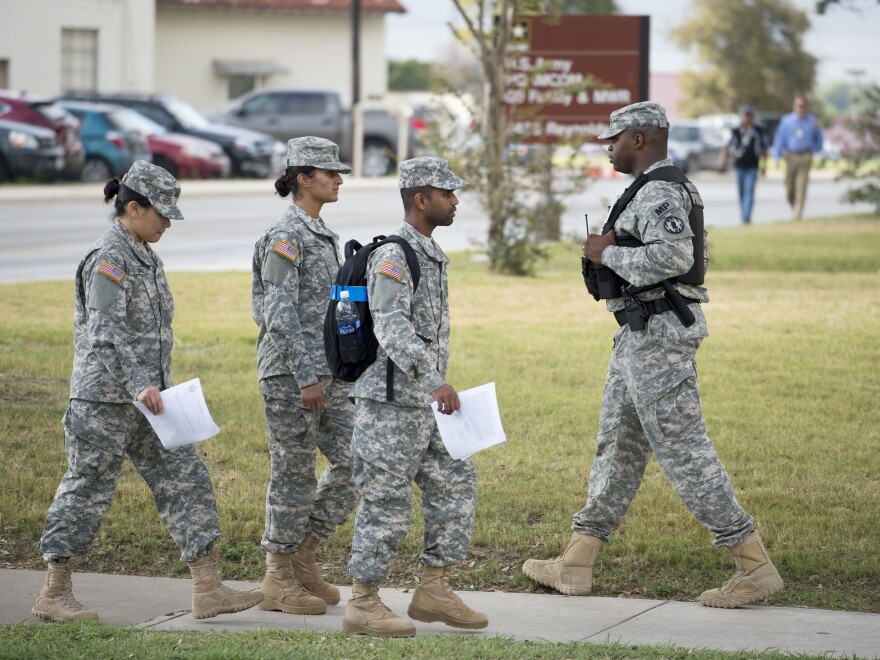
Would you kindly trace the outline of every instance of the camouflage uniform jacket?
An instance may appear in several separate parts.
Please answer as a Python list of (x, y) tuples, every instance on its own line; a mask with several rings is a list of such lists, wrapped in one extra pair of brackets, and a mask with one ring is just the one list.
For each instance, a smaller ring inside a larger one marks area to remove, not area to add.
[(370, 255), (367, 271), (369, 304), (379, 345), (376, 361), (363, 373), (352, 388), (352, 397), (386, 402), (387, 356), (394, 362), (394, 404), (413, 407), (429, 406), (433, 400), (430, 393), (444, 384), (449, 356), (450, 322), (448, 302), (447, 256), (433, 239), (422, 235), (406, 222), (396, 233), (408, 241), (418, 256), (421, 274), (418, 289), (414, 292), (403, 249), (395, 244), (383, 245)]
[[(615, 222), (615, 232), (617, 236), (630, 235), (642, 241), (646, 245), (638, 248), (610, 246), (603, 251), (602, 263), (635, 286), (640, 287), (656, 283), (686, 273), (693, 264), (692, 232), (688, 219), (692, 206), (690, 197), (679, 184), (662, 181), (651, 181), (643, 186)], [(676, 284), (676, 288), (685, 297), (708, 302), (708, 295), (705, 287)], [(660, 287), (639, 295), (642, 300), (650, 300), (662, 297), (663, 292)], [(624, 308), (623, 298), (617, 298), (607, 301), (609, 311), (616, 311)], [(664, 159), (653, 164), (644, 171), (650, 172), (660, 167), (672, 165), (672, 160)], [(708, 249), (706, 249), (705, 262), (708, 271)]]
[(174, 313), (173, 300), (164, 272), (162, 262), (147, 243), (136, 242), (124, 225), (117, 222), (95, 244), (79, 265), (75, 278), (74, 361), (70, 398), (109, 403), (124, 403), (133, 401), (141, 390), (150, 385), (165, 389), (171, 386), (172, 321)]
[(291, 204), (277, 223), (268, 229), (255, 246), (252, 268), (252, 306), (253, 318), (259, 327), (258, 348), (258, 375), (260, 380), (279, 375), (293, 375), (299, 389), (318, 383), (318, 375), (330, 375), (323, 342), (323, 323), (329, 301), (330, 290), (342, 261), (339, 249), (339, 236), (327, 228), (321, 219), (313, 219), (295, 204)]

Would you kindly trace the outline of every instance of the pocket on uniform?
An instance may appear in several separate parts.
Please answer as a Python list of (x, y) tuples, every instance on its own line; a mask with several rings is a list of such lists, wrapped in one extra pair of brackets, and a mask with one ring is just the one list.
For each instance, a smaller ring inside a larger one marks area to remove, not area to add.
[(702, 414), (699, 392), (695, 371), (691, 365), (666, 374), (655, 392), (652, 392), (657, 422), (664, 436), (669, 438), (701, 435), (705, 434), (705, 423)]
[(696, 376), (693, 360), (687, 359), (653, 376), (641, 385), (637, 394), (643, 406), (659, 400), (667, 395), (683, 381), (692, 376)]

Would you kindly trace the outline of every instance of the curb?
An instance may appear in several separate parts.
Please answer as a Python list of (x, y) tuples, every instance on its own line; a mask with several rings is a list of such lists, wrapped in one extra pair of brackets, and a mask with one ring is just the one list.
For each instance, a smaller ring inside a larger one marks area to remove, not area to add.
[[(0, 203), (9, 202), (40, 202), (54, 200), (65, 200), (102, 199), (104, 183), (59, 182), (52, 184), (25, 184), (0, 186)], [(257, 179), (181, 180), (182, 197), (219, 195), (224, 196), (274, 193), (274, 178)], [(346, 178), (343, 185), (348, 189), (363, 190), (375, 189), (380, 190), (397, 189), (398, 181), (396, 176), (370, 178)]]

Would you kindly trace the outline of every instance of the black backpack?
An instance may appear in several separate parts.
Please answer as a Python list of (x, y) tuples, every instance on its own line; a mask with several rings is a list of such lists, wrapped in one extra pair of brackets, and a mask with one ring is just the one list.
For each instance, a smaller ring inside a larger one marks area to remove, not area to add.
[[(373, 321), (369, 310), (367, 288), (367, 265), (370, 254), (378, 247), (390, 243), (396, 243), (403, 248), (415, 291), (419, 284), (420, 270), (418, 259), (415, 252), (407, 240), (397, 235), (375, 237), (372, 242), (362, 246), (359, 242), (353, 239), (346, 243), (344, 249), (345, 260), (337, 275), (331, 290), (330, 299), (324, 321), (324, 344), (329, 367), (333, 375), (347, 382), (354, 382), (376, 359), (379, 344), (373, 331)], [(347, 290), (352, 301), (360, 324), (355, 333), (357, 340), (357, 349), (342, 350), (337, 332), (336, 313), (337, 304), (342, 290)], [(393, 400), (393, 364), (389, 357), (387, 367), (387, 400)]]

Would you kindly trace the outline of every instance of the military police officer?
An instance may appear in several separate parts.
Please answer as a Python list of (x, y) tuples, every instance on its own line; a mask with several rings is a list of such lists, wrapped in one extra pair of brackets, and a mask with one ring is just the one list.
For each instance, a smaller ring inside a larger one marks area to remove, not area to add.
[(783, 589), (783, 583), (748, 515), (738, 503), (730, 480), (706, 433), (695, 369), (695, 353), (708, 332), (701, 305), (709, 300), (701, 279), (708, 261), (702, 239), (702, 203), (696, 189), (667, 158), (668, 123), (664, 109), (655, 102), (641, 102), (613, 111), (609, 128), (598, 138), (610, 141), (609, 151), (614, 170), (637, 178), (611, 209), (602, 235), (590, 235), (583, 246), (584, 255), (593, 265), (611, 271), (596, 277), (613, 283), (611, 294), (603, 295), (620, 326), (615, 336), (602, 404), (597, 447), (591, 471), (586, 505), (573, 517), (573, 535), (562, 556), (554, 560), (526, 560), (522, 571), (536, 581), (568, 595), (588, 595), (591, 591), (593, 563), (602, 544), (617, 529), (638, 488), (652, 450), (685, 506), (715, 535), (714, 545), (731, 549), (738, 571), (723, 587), (704, 592), (699, 601), (706, 606), (730, 608), (755, 603)]
[(47, 577), (31, 612), (46, 620), (67, 621), (98, 618), (96, 612), (83, 607), (73, 596), (71, 571), (94, 538), (111, 503), (126, 454), (150, 488), (162, 520), (181, 551), (181, 560), (189, 563), (194, 583), (192, 606), (195, 619), (251, 608), (262, 600), (260, 592), (238, 592), (223, 586), (217, 576), (219, 521), (215, 497), (208, 472), (192, 444), (165, 450), (146, 418), (131, 404), (136, 398), (155, 415), (163, 411), (161, 391), (171, 386), (171, 367), (173, 302), (161, 261), (148, 244), (158, 242), (173, 220), (183, 220), (177, 201), (181, 190), (176, 180), (162, 168), (145, 161), (136, 161), (121, 181), (111, 180), (104, 189), (106, 203), (115, 197), (113, 226), (98, 240), (78, 266), (75, 283), (74, 358), (69, 405), (63, 419), (68, 468), (56, 492), (39, 546), (48, 565)]
[(420, 557), (424, 570), (408, 611), (410, 618), (425, 622), (439, 621), (455, 627), (475, 629), (487, 627), (488, 617), (469, 608), (447, 585), (447, 568), (465, 557), (473, 525), (476, 495), (476, 472), (471, 459), (453, 461), (442, 443), (433, 414), (431, 401), (436, 401), (440, 412), (450, 415), (461, 407), (456, 391), (445, 380), (449, 354), (448, 259), (432, 236), (435, 229), (452, 225), (458, 200), (454, 192), (468, 184), (453, 174), (447, 161), (432, 156), (406, 160), (399, 165), (400, 185), (406, 220), (396, 233), (408, 241), (417, 255), (421, 277), (415, 290), (402, 247), (393, 243), (379, 247), (370, 256), (367, 269), (369, 305), (379, 346), (377, 359), (356, 382), (351, 392), (356, 401), (353, 446), (355, 481), (363, 496), (356, 518), (349, 572), (353, 580), (352, 597), (346, 608), (343, 625), (346, 631), (377, 636), (401, 637), (415, 635), (415, 627), (386, 608), (377, 594), (409, 526), (413, 480), (420, 488), (426, 542)]
[[(340, 590), (324, 581), (315, 562), (315, 549), (352, 513), (358, 497), (351, 477), (351, 444), (353, 405), (349, 398), (350, 385), (330, 375), (323, 344), (323, 325), (330, 289), (341, 263), (337, 234), (327, 227), (320, 215), (323, 204), (337, 202), (342, 176), (352, 170), (339, 161), (338, 146), (327, 139), (309, 136), (288, 141), (287, 168), (274, 185), (282, 198), (292, 193), (294, 199), (282, 216), (258, 241), (254, 250), (252, 299), (253, 317), (259, 327), (258, 350), (258, 373), (264, 402), (272, 471), (266, 497), (265, 529), (262, 540), (267, 571), (260, 590), (266, 596), (260, 608), (296, 614), (324, 614), (327, 606), (339, 603)], [(317, 482), (315, 477), (316, 447), (331, 464)]]

